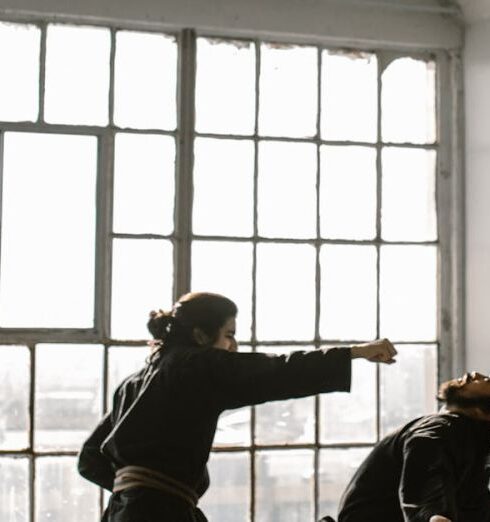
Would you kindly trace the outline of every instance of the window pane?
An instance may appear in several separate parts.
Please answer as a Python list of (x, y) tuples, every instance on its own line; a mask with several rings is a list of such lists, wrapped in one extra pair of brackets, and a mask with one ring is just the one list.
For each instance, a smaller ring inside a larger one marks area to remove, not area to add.
[(196, 131), (201, 132), (231, 134), (252, 134), (255, 126), (255, 45), (245, 41), (221, 40), (197, 38), (196, 102)]
[(116, 37), (114, 122), (120, 127), (147, 128), (173, 130), (176, 126), (176, 85), (177, 63), (177, 46), (174, 38), (158, 34), (123, 31), (118, 31)]
[(317, 150), (315, 144), (299, 143), (261, 142), (259, 152), (258, 199), (258, 221), (259, 235), (266, 237), (301, 238), (311, 238), (316, 237), (316, 192)]
[(315, 48), (307, 47), (284, 46), (271, 44), (261, 44), (261, 51), (259, 126), (260, 135), (273, 136), (308, 137), (316, 135), (316, 130), (318, 95), (318, 52)]
[(193, 215), (193, 232), (197, 234), (243, 236), (249, 236), (253, 234), (254, 142), (247, 140), (222, 140), (197, 138), (195, 142), (194, 159), (194, 192)]
[(250, 429), (251, 407), (243, 407), (238, 409), (230, 410), (225, 411), (220, 415), (213, 445), (214, 447), (237, 446), (245, 446), (250, 445), (251, 441)]
[(0, 457), (0, 519), (4, 522), (27, 522), (30, 520), (28, 502), (28, 459)]
[(324, 449), (320, 451), (319, 488), (319, 515), (324, 516), (329, 515), (337, 519), (338, 505), (343, 491), (361, 463), (367, 456), (370, 452), (372, 448), (353, 448), (349, 449)]
[(150, 311), (161, 308), (169, 310), (172, 306), (173, 264), (173, 251), (172, 244), (165, 240), (138, 240), (116, 239), (113, 243), (112, 311), (111, 320), (111, 334), (114, 339), (147, 339), (151, 337), (146, 326)]
[(435, 151), (400, 148), (384, 148), (382, 156), (382, 167), (383, 171), (382, 182), (382, 237), (387, 240), (410, 241), (429, 241), (437, 239), (435, 187), (436, 155)]
[(79, 27), (59, 25), (49, 25), (47, 33), (46, 56), (46, 77), (45, 120), (50, 123), (84, 124), (89, 125), (104, 125), (108, 124), (110, 61), (111, 38), (109, 29), (90, 27)]
[(377, 286), (376, 269), (377, 257), (375, 247), (369, 246), (341, 245), (324, 245), (320, 252), (321, 280), (321, 297), (320, 334), (322, 338), (334, 340), (367, 340), (375, 338), (376, 332)]
[(39, 81), (40, 29), (32, 25), (4, 23), (0, 23), (0, 48), (9, 51), (0, 53), (0, 69), (2, 77), (0, 84), (0, 120), (9, 121), (36, 121), (38, 117), (39, 103)]
[(417, 246), (383, 246), (381, 250), (380, 281), (380, 322), (381, 336), (389, 338), (393, 341), (397, 340), (412, 341), (431, 341), (436, 339), (437, 291), (437, 247)]
[(249, 522), (250, 486), (250, 458), (248, 453), (212, 453), (209, 462), (209, 469), (211, 486), (199, 503), (200, 507), (210, 521), (218, 521)]
[(175, 140), (171, 137), (159, 135), (149, 135), (117, 133), (115, 143), (114, 190), (114, 231), (124, 233), (141, 233), (170, 234), (174, 228), (175, 156)]
[(28, 413), (30, 389), (30, 354), (27, 348), (20, 346), (0, 346), (0, 450), (17, 450), (27, 448), (28, 444)]
[(100, 520), (99, 509), (99, 489), (89, 482), (78, 475), (76, 465), (76, 458), (67, 457), (57, 458), (38, 458), (36, 462), (36, 522), (95, 522)]
[(382, 139), (386, 142), (398, 142), (431, 143), (436, 139), (435, 120), (435, 62), (426, 62), (405, 57), (393, 61), (384, 71), (382, 75)]
[(320, 213), (320, 225), (322, 237), (334, 239), (351, 239), (358, 240), (375, 238), (376, 233), (376, 204), (377, 200), (376, 187), (376, 152), (374, 148), (352, 146), (321, 146)]
[(437, 411), (436, 397), (437, 391), (437, 349), (435, 345), (405, 345), (396, 347), (398, 352), (397, 363), (389, 368), (381, 367), (381, 428), (382, 436), (416, 417)]
[(374, 54), (357, 52), (349, 53), (325, 50), (322, 54), (322, 92), (321, 131), (323, 139), (331, 140), (376, 142), (377, 137), (377, 60)]
[(146, 359), (150, 354), (150, 349), (148, 346), (134, 347), (127, 347), (120, 346), (109, 348), (108, 359), (108, 387), (107, 391), (108, 407), (110, 410), (112, 403), (112, 397), (115, 390), (120, 383), (128, 376), (143, 368)]
[[(257, 406), (255, 410), (256, 416), (256, 425), (255, 440), (257, 444), (276, 444), (313, 443), (315, 438), (315, 400), (313, 396), (305, 398), (271, 402)], [(258, 346), (257, 351), (266, 353), (287, 354), (297, 350), (311, 350), (312, 347), (305, 348), (293, 347), (276, 347)]]
[(4, 150), (2, 230), (1, 252), (0, 321), (2, 327), (92, 327), (94, 318), (95, 209), (97, 152), (96, 137), (87, 136), (23, 133), (5, 133)]
[(324, 394), (320, 396), (320, 435), (322, 443), (374, 442), (376, 438), (376, 367), (371, 363), (360, 360), (354, 360), (352, 366), (352, 385), (350, 393), (338, 392)]
[(37, 449), (57, 449), (78, 450), (85, 439), (98, 422), (102, 414), (101, 405), (102, 371), (103, 355), (101, 346), (89, 345), (52, 345), (46, 344), (36, 346), (35, 445)]
[(238, 305), (237, 330), (236, 339), (249, 341), (251, 336), (252, 304), (252, 270), (253, 252), (251, 243), (206, 241), (194, 241), (192, 248), (192, 282), (191, 287), (193, 291), (209, 291), (222, 294), (233, 300)]
[(313, 452), (302, 450), (298, 451), (289, 450), (285, 451), (265, 451), (256, 453), (256, 477), (257, 483), (256, 488), (257, 494), (255, 522), (267, 522), (271, 521), (294, 522), (313, 520), (314, 505), (313, 496), (313, 483), (314, 479), (313, 460)]
[(258, 244), (257, 252), (257, 338), (264, 341), (279, 340), (308, 340), (314, 338), (315, 308), (315, 249), (309, 245), (275, 244)]

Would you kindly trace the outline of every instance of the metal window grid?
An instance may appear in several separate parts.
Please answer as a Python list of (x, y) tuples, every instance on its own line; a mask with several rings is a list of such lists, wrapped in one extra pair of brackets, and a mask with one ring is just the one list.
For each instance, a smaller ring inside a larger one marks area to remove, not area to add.
[[(50, 22), (60, 23), (59, 19), (31, 20), (21, 19), (22, 23), (35, 23), (41, 30), (41, 40), (39, 90), (39, 117), (37, 122), (0, 122), (0, 183), (2, 174), (4, 133), (9, 131), (92, 135), (98, 137), (95, 321), (94, 329), (0, 329), (0, 344), (22, 344), (30, 350), (29, 447), (18, 451), (0, 451), (0, 457), (23, 457), (29, 459), (29, 509), (31, 522), (35, 521), (35, 459), (44, 456), (75, 456), (74, 451), (34, 451), (34, 435), (36, 364), (36, 344), (44, 342), (102, 344), (104, 348), (103, 391), (103, 409), (107, 409), (108, 354), (109, 346), (141, 346), (142, 340), (120, 341), (110, 338), (110, 313), (112, 242), (113, 238), (170, 239), (174, 245), (174, 298), (190, 289), (191, 244), (193, 240), (221, 240), (253, 243), (252, 333), (250, 342), (244, 343), (254, 350), (257, 345), (275, 346), (288, 345), (297, 346), (335, 344), (349, 344), (333, 339), (320, 339), (319, 327), (320, 288), (319, 271), (319, 252), (322, 244), (373, 244), (377, 251), (377, 331), (379, 335), (379, 250), (383, 244), (418, 244), (437, 245), (439, 253), (438, 290), (438, 356), (439, 380), (443, 380), (462, 370), (464, 366), (464, 311), (463, 288), (464, 261), (463, 256), (464, 233), (463, 206), (464, 202), (462, 118), (462, 79), (460, 55), (457, 51), (418, 52), (411, 49), (365, 49), (377, 54), (379, 65), (395, 57), (410, 56), (435, 60), (437, 67), (437, 142), (426, 145), (381, 142), (381, 66), (378, 70), (378, 138), (376, 143), (329, 141), (320, 139), (321, 75), (321, 50), (339, 47), (338, 43), (315, 44), (318, 58), (318, 87), (317, 132), (314, 138), (303, 139), (260, 136), (258, 130), (260, 56), (260, 44), (270, 40), (248, 39), (255, 47), (256, 69), (255, 128), (253, 136), (196, 133), (194, 129), (195, 110), (194, 103), (197, 36), (195, 30), (185, 29), (176, 34), (178, 43), (177, 127), (175, 131), (120, 129), (114, 124), (114, 81), (115, 39), (118, 27), (111, 27), (109, 125), (104, 127), (50, 124), (44, 122), (45, 61), (47, 28)], [(258, 173), (257, 150), (260, 142), (267, 140), (315, 143), (319, 159), (320, 145), (362, 145), (377, 150), (377, 235), (373, 241), (331, 240), (320, 237), (318, 184), (321, 163), (317, 160), (317, 237), (309, 239), (269, 238), (260, 237), (258, 232), (257, 185)], [(170, 235), (112, 233), (112, 218), (115, 134), (119, 131), (170, 135), (176, 138), (176, 176), (175, 231)], [(195, 137), (253, 140), (255, 149), (254, 172), (254, 228), (252, 237), (205, 236), (192, 234), (192, 199), (193, 143)], [(259, 342), (256, 336), (256, 291), (257, 245), (261, 242), (310, 244), (316, 247), (316, 294), (315, 337), (311, 341)], [(381, 240), (380, 230), (381, 192), (381, 149), (389, 145), (437, 150), (436, 192), (438, 224), (438, 240), (434, 242), (388, 242)], [(319, 457), (321, 448), (370, 447), (371, 443), (320, 444), (319, 431), (319, 398), (315, 397), (315, 440), (313, 444), (288, 444), (286, 449), (310, 449), (314, 451), (314, 485), (315, 501), (314, 516), (318, 519)], [(249, 452), (251, 484), (250, 519), (254, 521), (256, 500), (255, 479), (255, 455), (258, 450), (285, 450), (285, 445), (260, 445), (255, 442), (255, 408), (251, 410), (251, 446), (215, 448), (216, 452)], [(380, 431), (379, 369), (377, 375), (377, 437)], [(102, 509), (103, 497), (101, 492), (100, 505)], [(217, 36), (200, 33), (206, 37)]]

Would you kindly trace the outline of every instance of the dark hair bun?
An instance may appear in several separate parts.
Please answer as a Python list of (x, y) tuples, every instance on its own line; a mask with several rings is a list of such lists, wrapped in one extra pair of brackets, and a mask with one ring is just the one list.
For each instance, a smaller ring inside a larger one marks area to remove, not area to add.
[(171, 312), (166, 312), (162, 310), (157, 311), (151, 311), (149, 319), (147, 325), (149, 331), (155, 339), (161, 340), (165, 340), (168, 333), (169, 325), (173, 322), (174, 318)]

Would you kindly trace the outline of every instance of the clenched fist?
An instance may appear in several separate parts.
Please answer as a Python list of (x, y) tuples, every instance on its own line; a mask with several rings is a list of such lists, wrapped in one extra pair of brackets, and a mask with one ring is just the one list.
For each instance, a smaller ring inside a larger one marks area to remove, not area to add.
[(358, 345), (351, 346), (351, 358), (363, 358), (372, 362), (379, 362), (389, 364), (396, 362), (394, 358), (396, 356), (397, 352), (392, 343), (387, 339), (380, 339), (375, 341)]

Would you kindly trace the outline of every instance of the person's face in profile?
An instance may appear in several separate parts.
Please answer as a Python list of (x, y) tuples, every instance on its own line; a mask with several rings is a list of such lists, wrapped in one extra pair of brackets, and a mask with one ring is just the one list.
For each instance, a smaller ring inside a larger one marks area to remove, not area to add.
[(472, 398), (490, 398), (490, 377), (477, 372), (466, 373), (466, 374), (458, 379), (451, 380), (451, 386), (458, 389), (458, 393), (461, 397)]
[(225, 350), (232, 352), (236, 352), (238, 347), (237, 342), (235, 338), (236, 325), (236, 321), (235, 317), (230, 317), (220, 329), (216, 340), (213, 344), (213, 347)]

